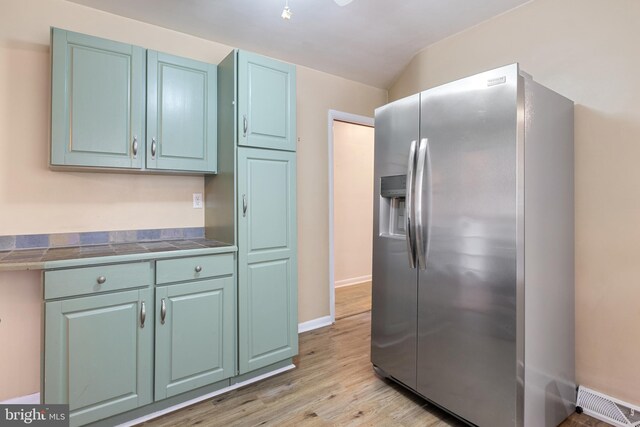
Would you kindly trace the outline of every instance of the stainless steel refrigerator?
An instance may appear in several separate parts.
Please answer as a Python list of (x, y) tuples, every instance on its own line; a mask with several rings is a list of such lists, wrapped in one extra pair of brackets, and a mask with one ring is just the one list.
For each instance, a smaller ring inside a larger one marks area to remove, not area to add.
[(381, 107), (375, 113), (375, 157), (372, 334), (371, 360), (377, 373), (401, 384), (468, 423), (488, 427), (515, 426), (556, 426), (575, 409), (574, 344), (574, 263), (573, 102), (539, 84), (512, 64), (424, 91)]

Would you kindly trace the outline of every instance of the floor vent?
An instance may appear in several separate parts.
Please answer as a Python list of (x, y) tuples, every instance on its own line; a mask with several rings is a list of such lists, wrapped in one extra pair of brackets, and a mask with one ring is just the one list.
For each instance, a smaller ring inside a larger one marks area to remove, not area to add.
[(577, 412), (581, 408), (585, 414), (620, 427), (640, 427), (640, 408), (584, 387), (580, 386), (578, 390), (577, 405)]

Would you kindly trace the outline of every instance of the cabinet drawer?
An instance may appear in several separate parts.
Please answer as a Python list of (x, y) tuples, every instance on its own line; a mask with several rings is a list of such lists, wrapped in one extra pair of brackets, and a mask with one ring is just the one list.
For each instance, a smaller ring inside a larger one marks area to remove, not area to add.
[(133, 263), (77, 268), (61, 270), (45, 271), (44, 276), (44, 289), (45, 299), (50, 299), (99, 293), (123, 289), (147, 286), (153, 284), (153, 268), (150, 262)]
[(234, 270), (234, 255), (230, 253), (228, 254), (190, 257), (167, 260), (160, 260), (156, 262), (156, 284), (162, 284), (204, 278), (233, 274)]

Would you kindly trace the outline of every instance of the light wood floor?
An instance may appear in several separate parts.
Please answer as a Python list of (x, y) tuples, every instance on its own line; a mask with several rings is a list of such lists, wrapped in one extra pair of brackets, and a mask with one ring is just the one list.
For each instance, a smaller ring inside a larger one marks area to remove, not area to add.
[(299, 344), (300, 354), (296, 361), (296, 369), (200, 403), (146, 423), (150, 426), (190, 426), (194, 425), (211, 426), (350, 426), (463, 426), (448, 415), (435, 409), (419, 398), (394, 384), (380, 379), (374, 375), (369, 360), (370, 332), (370, 311), (339, 320), (332, 326), (301, 334)]
[(371, 310), (371, 281), (367, 281), (359, 284), (339, 287), (335, 289), (335, 316), (336, 320), (369, 311)]
[[(145, 423), (149, 426), (267, 426), (379, 426), (462, 427), (462, 423), (394, 383), (383, 380), (374, 375), (370, 362), (370, 311), (343, 318), (331, 326), (300, 334), (300, 355), (295, 359), (296, 369), (194, 405)], [(608, 425), (584, 415), (575, 414), (560, 427), (603, 427)]]

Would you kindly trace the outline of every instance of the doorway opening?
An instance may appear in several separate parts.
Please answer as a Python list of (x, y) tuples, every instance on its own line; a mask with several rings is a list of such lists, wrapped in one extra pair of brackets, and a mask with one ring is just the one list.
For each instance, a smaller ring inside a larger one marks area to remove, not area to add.
[(330, 110), (328, 123), (329, 149), (329, 271), (330, 311), (331, 321), (371, 310), (371, 273), (373, 230), (373, 176), (374, 122), (373, 118)]

